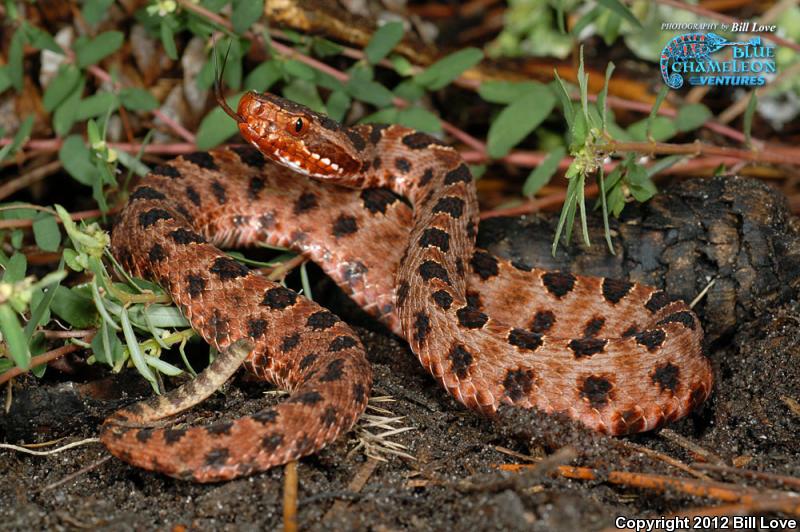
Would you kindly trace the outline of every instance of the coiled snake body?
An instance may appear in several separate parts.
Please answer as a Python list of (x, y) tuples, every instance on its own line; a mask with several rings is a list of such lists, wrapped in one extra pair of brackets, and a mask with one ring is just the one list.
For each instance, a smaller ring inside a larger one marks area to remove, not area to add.
[[(631, 282), (523, 268), (473, 248), (478, 213), (472, 176), (456, 150), (427, 135), (399, 126), (364, 125), (347, 128), (300, 105), (271, 95), (247, 93), (234, 114), (243, 137), (257, 148), (232, 148), (182, 156), (153, 171), (134, 191), (112, 236), (113, 253), (132, 273), (158, 281), (172, 296), (196, 330), (222, 353), (199, 378), (168, 394), (121, 410), (105, 421), (100, 438), (113, 454), (140, 467), (202, 482), (223, 480), (265, 469), (314, 452), (350, 428), (366, 406), (372, 377), (359, 338), (333, 314), (225, 256), (216, 246), (243, 246), (261, 241), (294, 248), (316, 262), (363, 307), (405, 338), (422, 364), (461, 404), (490, 415), (503, 403), (563, 413), (599, 431), (618, 435), (649, 430), (685, 415), (707, 398), (712, 386), (712, 371), (701, 350), (702, 330), (690, 308), (661, 291)], [(287, 401), (248, 417), (203, 427), (167, 428), (152, 423), (201, 401), (234, 372), (243, 357), (248, 370), (292, 392)]]

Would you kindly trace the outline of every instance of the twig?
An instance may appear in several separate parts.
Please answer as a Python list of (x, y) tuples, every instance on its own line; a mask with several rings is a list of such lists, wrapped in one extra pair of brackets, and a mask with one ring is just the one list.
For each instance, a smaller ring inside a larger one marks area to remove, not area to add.
[[(652, 109), (652, 104), (629, 100), (616, 96), (609, 95), (606, 100), (610, 108), (614, 108), (630, 110), (646, 114), (650, 113)], [(727, 137), (738, 142), (745, 142), (746, 138), (742, 132), (729, 126), (719, 123), (718, 120), (710, 119), (703, 124), (703, 127)], [(674, 118), (678, 114), (676, 110), (662, 106), (658, 110), (657, 114), (663, 116)], [(751, 138), (751, 142), (755, 145), (763, 145), (764, 141), (759, 139)], [(597, 95), (588, 95), (588, 100), (597, 102)], [(573, 95), (576, 100), (580, 98), (577, 92)]]
[(87, 439), (76, 441), (57, 448), (46, 451), (36, 451), (23, 446), (19, 446), (17, 445), (0, 443), (0, 449), (7, 449), (16, 451), (22, 453), (38, 456), (46, 456), (54, 454), (58, 454), (69, 449), (93, 443), (99, 443), (99, 438), (87, 438)]
[(800, 478), (795, 477), (764, 472), (747, 469), (738, 468), (722, 464), (713, 464), (697, 462), (690, 465), (694, 468), (721, 473), (727, 473), (747, 478), (775, 482), (785, 487), (800, 488)]
[[(766, 496), (784, 495), (784, 493), (771, 491), (761, 492), (749, 487), (728, 483), (645, 473), (621, 471), (611, 471), (606, 474), (587, 467), (561, 465), (556, 468), (555, 473), (565, 478), (580, 480), (599, 480), (613, 484), (665, 492), (671, 489), (684, 494), (700, 497), (706, 497), (726, 502), (737, 503), (746, 503), (762, 499)], [(517, 471), (526, 470), (537, 466), (526, 464), (504, 464), (499, 469), (506, 471)], [(795, 496), (795, 505), (800, 509), (800, 504)]]
[(663, 429), (658, 433), (660, 437), (662, 437), (682, 447), (690, 452), (699, 456), (706, 460), (707, 462), (719, 464), (724, 463), (724, 462), (721, 458), (710, 451), (704, 448), (685, 437), (678, 434), (670, 429)]
[(113, 458), (113, 455), (108, 455), (68, 475), (57, 481), (46, 486), (39, 491), (40, 494), (56, 488), (71, 481), (80, 476), (101, 466)]
[(38, 330), (45, 338), (52, 339), (75, 338), (84, 338), (91, 335), (93, 336), (97, 331), (97, 329), (89, 329), (85, 330), (68, 330), (64, 331), (48, 330)]
[[(196, 146), (192, 143), (177, 143), (149, 144), (143, 147), (140, 143), (127, 143), (109, 142), (108, 146), (116, 150), (132, 153), (137, 153), (143, 148), (144, 152), (154, 154), (180, 154), (189, 153), (196, 150)], [(59, 150), (63, 144), (63, 140), (59, 138), (54, 138), (50, 139), (32, 139), (22, 145), (23, 148), (37, 152), (55, 152)], [(0, 138), (0, 146), (4, 146), (13, 142), (13, 139), (7, 138)]]
[(792, 413), (799, 417), (800, 417), (800, 402), (799, 402), (793, 398), (788, 396), (783, 395), (779, 397), (783, 403), (789, 408)]
[[(151, 113), (186, 141), (193, 144), (195, 143), (195, 135), (190, 132), (179, 123), (174, 120), (159, 109), (155, 109)], [(94, 65), (90, 65), (87, 70), (103, 82), (112, 83), (115, 89), (122, 87), (122, 84), (113, 81), (110, 75), (98, 66)]]
[(60, 160), (56, 160), (38, 167), (28, 172), (6, 182), (0, 188), (0, 200), (5, 198), (56, 172), (61, 168), (61, 164)]
[(297, 498), (298, 488), (297, 461), (294, 460), (287, 463), (284, 469), (285, 475), (284, 482), (283, 505), (283, 528), (284, 532), (297, 532)]
[(689, 306), (692, 310), (705, 296), (711, 288), (716, 282), (716, 277), (710, 281), (692, 301)]
[[(44, 364), (73, 352), (83, 349), (83, 347), (73, 344), (69, 344), (31, 358), (29, 368), (32, 368)], [(0, 384), (1, 384), (23, 373), (30, 371), (14, 367), (0, 375)]]
[[(122, 209), (122, 205), (118, 205), (113, 207), (108, 211), (104, 213), (98, 209), (74, 212), (70, 214), (70, 218), (74, 221), (78, 221), (91, 218), (97, 218), (106, 215), (110, 215), (115, 213)], [(31, 219), (21, 219), (17, 220), (0, 220), (0, 229), (17, 228), (24, 228), (32, 226), (35, 221)], [(62, 223), (60, 218), (56, 216), (55, 220), (58, 224)]]
[(294, 268), (298, 267), (307, 261), (308, 259), (302, 255), (297, 255), (273, 268), (267, 276), (267, 279), (271, 281), (276, 281), (284, 279), (288, 273), (292, 271)]
[[(361, 466), (346, 488), (347, 492), (353, 494), (359, 493), (364, 487), (371, 476), (377, 468), (379, 461), (373, 458), (368, 458), (366, 462)], [(328, 522), (338, 513), (344, 512), (350, 504), (344, 500), (337, 500), (331, 507), (324, 516), (322, 522)]]
[(657, 459), (691, 475), (699, 479), (710, 481), (712, 480), (710, 477), (694, 469), (690, 466), (679, 460), (656, 450), (640, 445), (630, 441), (622, 440), (619, 442), (625, 447), (631, 448), (637, 451)]
[(698, 141), (685, 144), (675, 144), (659, 142), (627, 142), (610, 139), (602, 147), (612, 152), (634, 152), (653, 155), (658, 154), (707, 155), (726, 157), (742, 160), (766, 163), (800, 165), (800, 153), (766, 150), (748, 150), (711, 145)]

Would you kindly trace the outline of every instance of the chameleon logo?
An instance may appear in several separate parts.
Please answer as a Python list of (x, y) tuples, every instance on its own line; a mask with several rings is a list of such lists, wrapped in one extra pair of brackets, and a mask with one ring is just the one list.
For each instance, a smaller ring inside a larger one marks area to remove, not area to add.
[[(660, 68), (664, 82), (671, 88), (677, 89), (683, 86), (684, 80), (680, 72), (691, 73), (708, 71), (701, 64), (710, 60), (710, 55), (726, 46), (759, 46), (761, 42), (758, 36), (746, 42), (732, 42), (714, 33), (691, 33), (677, 36), (666, 45), (662, 52), (660, 62)], [(701, 63), (699, 68), (687, 63)], [(715, 67), (711, 66), (710, 70), (714, 73)]]

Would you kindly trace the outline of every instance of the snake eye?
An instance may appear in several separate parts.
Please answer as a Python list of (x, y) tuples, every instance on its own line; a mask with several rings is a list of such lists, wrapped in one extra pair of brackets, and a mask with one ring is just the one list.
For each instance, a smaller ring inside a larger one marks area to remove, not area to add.
[(307, 121), (302, 118), (298, 118), (292, 123), (287, 123), (287, 129), (292, 135), (297, 136), (304, 134), (307, 129)]

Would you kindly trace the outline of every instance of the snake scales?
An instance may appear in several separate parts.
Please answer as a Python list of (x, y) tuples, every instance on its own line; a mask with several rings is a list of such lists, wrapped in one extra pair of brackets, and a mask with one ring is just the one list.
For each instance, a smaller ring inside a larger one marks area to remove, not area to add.
[[(365, 125), (347, 128), (298, 104), (270, 95), (247, 93), (232, 114), (244, 138), (254, 146), (186, 155), (153, 170), (134, 191), (112, 235), (113, 254), (134, 274), (153, 279), (167, 289), (198, 333), (222, 353), (199, 378), (165, 395), (121, 409), (104, 423), (100, 438), (114, 455), (140, 467), (202, 482), (224, 480), (262, 470), (314, 452), (350, 428), (366, 406), (372, 376), (358, 337), (335, 315), (227, 257), (218, 247), (245, 246), (261, 242), (294, 248), (319, 264), (355, 301), (406, 339), (424, 367), (462, 404), (489, 415), (504, 403), (563, 413), (597, 430), (616, 435), (646, 431), (686, 415), (710, 394), (713, 373), (701, 350), (702, 328), (690, 308), (661, 291), (631, 282), (524, 268), (473, 248), (478, 213), (473, 178), (456, 150), (427, 135), (399, 126)], [(204, 399), (236, 370), (242, 360), (251, 372), (292, 392), (286, 401), (251, 416), (201, 427), (171, 428), (154, 423)]]

